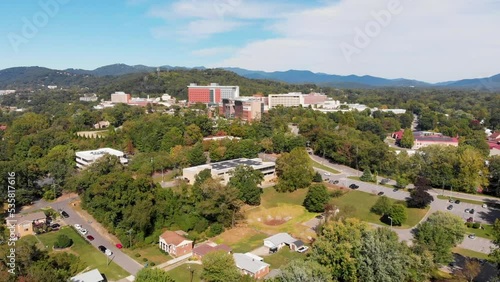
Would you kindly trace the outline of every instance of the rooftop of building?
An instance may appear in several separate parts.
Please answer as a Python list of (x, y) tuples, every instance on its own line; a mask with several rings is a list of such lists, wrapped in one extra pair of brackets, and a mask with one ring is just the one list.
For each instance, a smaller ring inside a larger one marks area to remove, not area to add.
[(264, 262), (255, 259), (245, 254), (240, 253), (236, 253), (232, 255), (236, 264), (238, 268), (243, 269), (247, 271), (252, 273), (256, 273), (261, 270), (269, 266), (271, 266), (270, 265)]
[(165, 240), (165, 242), (166, 242), (170, 244), (178, 245), (185, 241), (189, 242), (193, 242), (192, 241), (187, 239), (176, 232), (168, 230), (166, 231), (159, 236)]
[(110, 148), (99, 148), (101, 149), (94, 150), (82, 151), (76, 152), (76, 156), (86, 159), (92, 159), (99, 156), (99, 157), (105, 154), (108, 154), (113, 155), (119, 157), (123, 157), (124, 153), (118, 150), (117, 150)]
[(104, 281), (104, 278), (98, 269), (93, 269), (93, 270), (79, 274), (79, 275), (72, 277), (71, 277), (69, 281), (74, 282), (97, 282)]
[(220, 171), (225, 170), (233, 169), (240, 165), (245, 165), (253, 167), (254, 169), (256, 168), (274, 165), (276, 164), (273, 162), (263, 162), (262, 159), (258, 158), (251, 159), (243, 158), (238, 158), (240, 159), (227, 160), (225, 161), (208, 164), (201, 165), (193, 167), (187, 168), (185, 169), (191, 169), (195, 170), (204, 169), (211, 169)]

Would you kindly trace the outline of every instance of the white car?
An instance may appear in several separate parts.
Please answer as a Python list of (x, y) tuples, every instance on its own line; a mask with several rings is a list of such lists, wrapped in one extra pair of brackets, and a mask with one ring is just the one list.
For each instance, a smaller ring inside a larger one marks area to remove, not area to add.
[(328, 172), (325, 172), (324, 174), (325, 176), (329, 176), (332, 175)]
[(83, 235), (85, 235), (89, 232), (85, 229), (81, 228), (80, 230), (79, 228), (79, 232)]
[(113, 254), (113, 252), (108, 249), (106, 249), (105, 254), (108, 256), (112, 256)]
[(74, 224), (74, 228), (78, 230), (79, 230), (83, 227), (79, 224)]
[(307, 247), (309, 246), (302, 246), (298, 248), (297, 251), (297, 252), (302, 253), (306, 252), (309, 248)]

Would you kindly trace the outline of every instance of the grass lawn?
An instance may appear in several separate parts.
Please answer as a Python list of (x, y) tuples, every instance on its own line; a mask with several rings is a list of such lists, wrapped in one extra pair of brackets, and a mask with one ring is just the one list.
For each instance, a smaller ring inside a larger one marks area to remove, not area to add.
[[(332, 198), (331, 203), (337, 206), (341, 209), (347, 206), (351, 206), (355, 208), (354, 216), (364, 221), (384, 225), (390, 226), (391, 225), (380, 221), (381, 216), (380, 216), (369, 211), (371, 208), (380, 197), (372, 194), (354, 190), (349, 192), (338, 198)], [(409, 228), (417, 225), (420, 221), (425, 215), (429, 209), (423, 209), (407, 208), (408, 218), (402, 226), (394, 228)], [(393, 203), (400, 202), (393, 199), (389, 198)]]
[(458, 248), (460, 247), (456, 247), (452, 249), (452, 252), (468, 257), (482, 259), (488, 259), (488, 255), (483, 253), (470, 250), (466, 249)]
[[(481, 205), (485, 203), (481, 201), (472, 200), (468, 199), (465, 199), (453, 197), (454, 200), (460, 200), (462, 202), (467, 203)], [(448, 196), (438, 195), (437, 198), (439, 199), (448, 200), (451, 198)]]
[(263, 189), (263, 193), (261, 197), (261, 207), (267, 208), (271, 208), (280, 206), (285, 205), (297, 205), (302, 206), (304, 200), (307, 193), (308, 189), (299, 189), (293, 192), (289, 193), (282, 193), (276, 192), (275, 188), (266, 188), (268, 189)]
[(119, 266), (113, 262), (107, 265), (107, 257), (91, 245), (74, 230), (70, 227), (63, 227), (60, 231), (47, 233), (38, 236), (38, 237), (48, 249), (49, 253), (53, 251), (52, 248), (56, 239), (59, 234), (65, 234), (73, 240), (73, 246), (67, 251), (77, 254), (82, 262), (84, 262), (89, 269), (98, 268), (101, 273), (104, 273), (109, 280), (117, 280), (129, 276), (129, 274)]
[[(196, 264), (183, 264), (167, 272), (170, 276), (172, 278), (176, 281), (180, 282), (185, 281), (190, 281), (197, 282), (201, 281), (201, 279), (202, 265)], [(191, 281), (191, 272), (193, 269), (194, 270), (193, 274), (193, 278)], [(191, 267), (191, 271), (190, 270), (188, 267)]]
[(269, 237), (267, 234), (261, 233), (252, 228), (244, 227), (238, 227), (231, 229), (227, 230), (212, 240), (218, 244), (225, 244), (231, 247), (234, 253), (239, 252), (245, 253), (250, 251), (258, 247), (263, 245), (263, 239)]
[(264, 257), (264, 262), (268, 263), (270, 264), (270, 268), (273, 269), (279, 268), (284, 265), (288, 264), (290, 261), (298, 259), (305, 259), (306, 255), (305, 253), (299, 253), (295, 251), (290, 250), (288, 247), (284, 247), (278, 252), (274, 254)]
[(493, 229), (492, 225), (485, 224), (481, 224), (481, 226), (485, 229), (481, 229), (467, 228), (467, 234), (473, 233), (478, 237), (480, 237), (488, 239), (494, 239), (493, 234)]
[[(165, 182), (170, 181), (174, 179), (175, 173), (174, 171), (165, 171), (163, 175), (163, 179)], [(162, 176), (161, 172), (156, 172), (154, 176), (152, 177), (154, 183), (158, 183), (162, 181)]]
[[(142, 264), (146, 263), (142, 259), (147, 258), (149, 263), (150, 262), (154, 262), (157, 266), (158, 265), (172, 259), (172, 257), (167, 254), (162, 252), (159, 248), (157, 244), (153, 245), (151, 245), (139, 248), (131, 249), (122, 249), (122, 251), (141, 264)], [(135, 254), (138, 254), (137, 253), (141, 255), (140, 257), (136, 257)]]
[(313, 167), (315, 167), (329, 172), (335, 174), (339, 174), (340, 172), (330, 167), (324, 165), (311, 159)]

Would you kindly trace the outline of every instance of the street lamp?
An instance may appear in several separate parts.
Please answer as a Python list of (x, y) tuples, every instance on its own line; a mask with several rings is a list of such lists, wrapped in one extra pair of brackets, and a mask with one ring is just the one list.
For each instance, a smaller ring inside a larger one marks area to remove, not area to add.
[(388, 217), (390, 220), (390, 225), (392, 229), (393, 220), (392, 217), (388, 216)]

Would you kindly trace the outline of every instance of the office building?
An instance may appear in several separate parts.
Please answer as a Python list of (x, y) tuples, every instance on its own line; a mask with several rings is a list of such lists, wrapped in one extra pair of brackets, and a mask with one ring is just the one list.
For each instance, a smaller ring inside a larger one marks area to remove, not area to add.
[(86, 167), (92, 164), (106, 154), (112, 155), (117, 157), (120, 159), (120, 163), (125, 164), (129, 163), (124, 153), (120, 151), (110, 148), (103, 148), (96, 150), (82, 151), (76, 152), (76, 163), (77, 167), (81, 169)]
[(111, 95), (111, 102), (114, 103), (126, 103), (128, 104), (131, 99), (131, 95), (124, 92), (116, 92), (112, 94)]
[(207, 86), (200, 86), (195, 83), (191, 83), (188, 87), (188, 100), (189, 104), (199, 103), (212, 104), (217, 104), (222, 102), (222, 99), (233, 99), (239, 97), (239, 86), (222, 86), (217, 83), (212, 83)]

